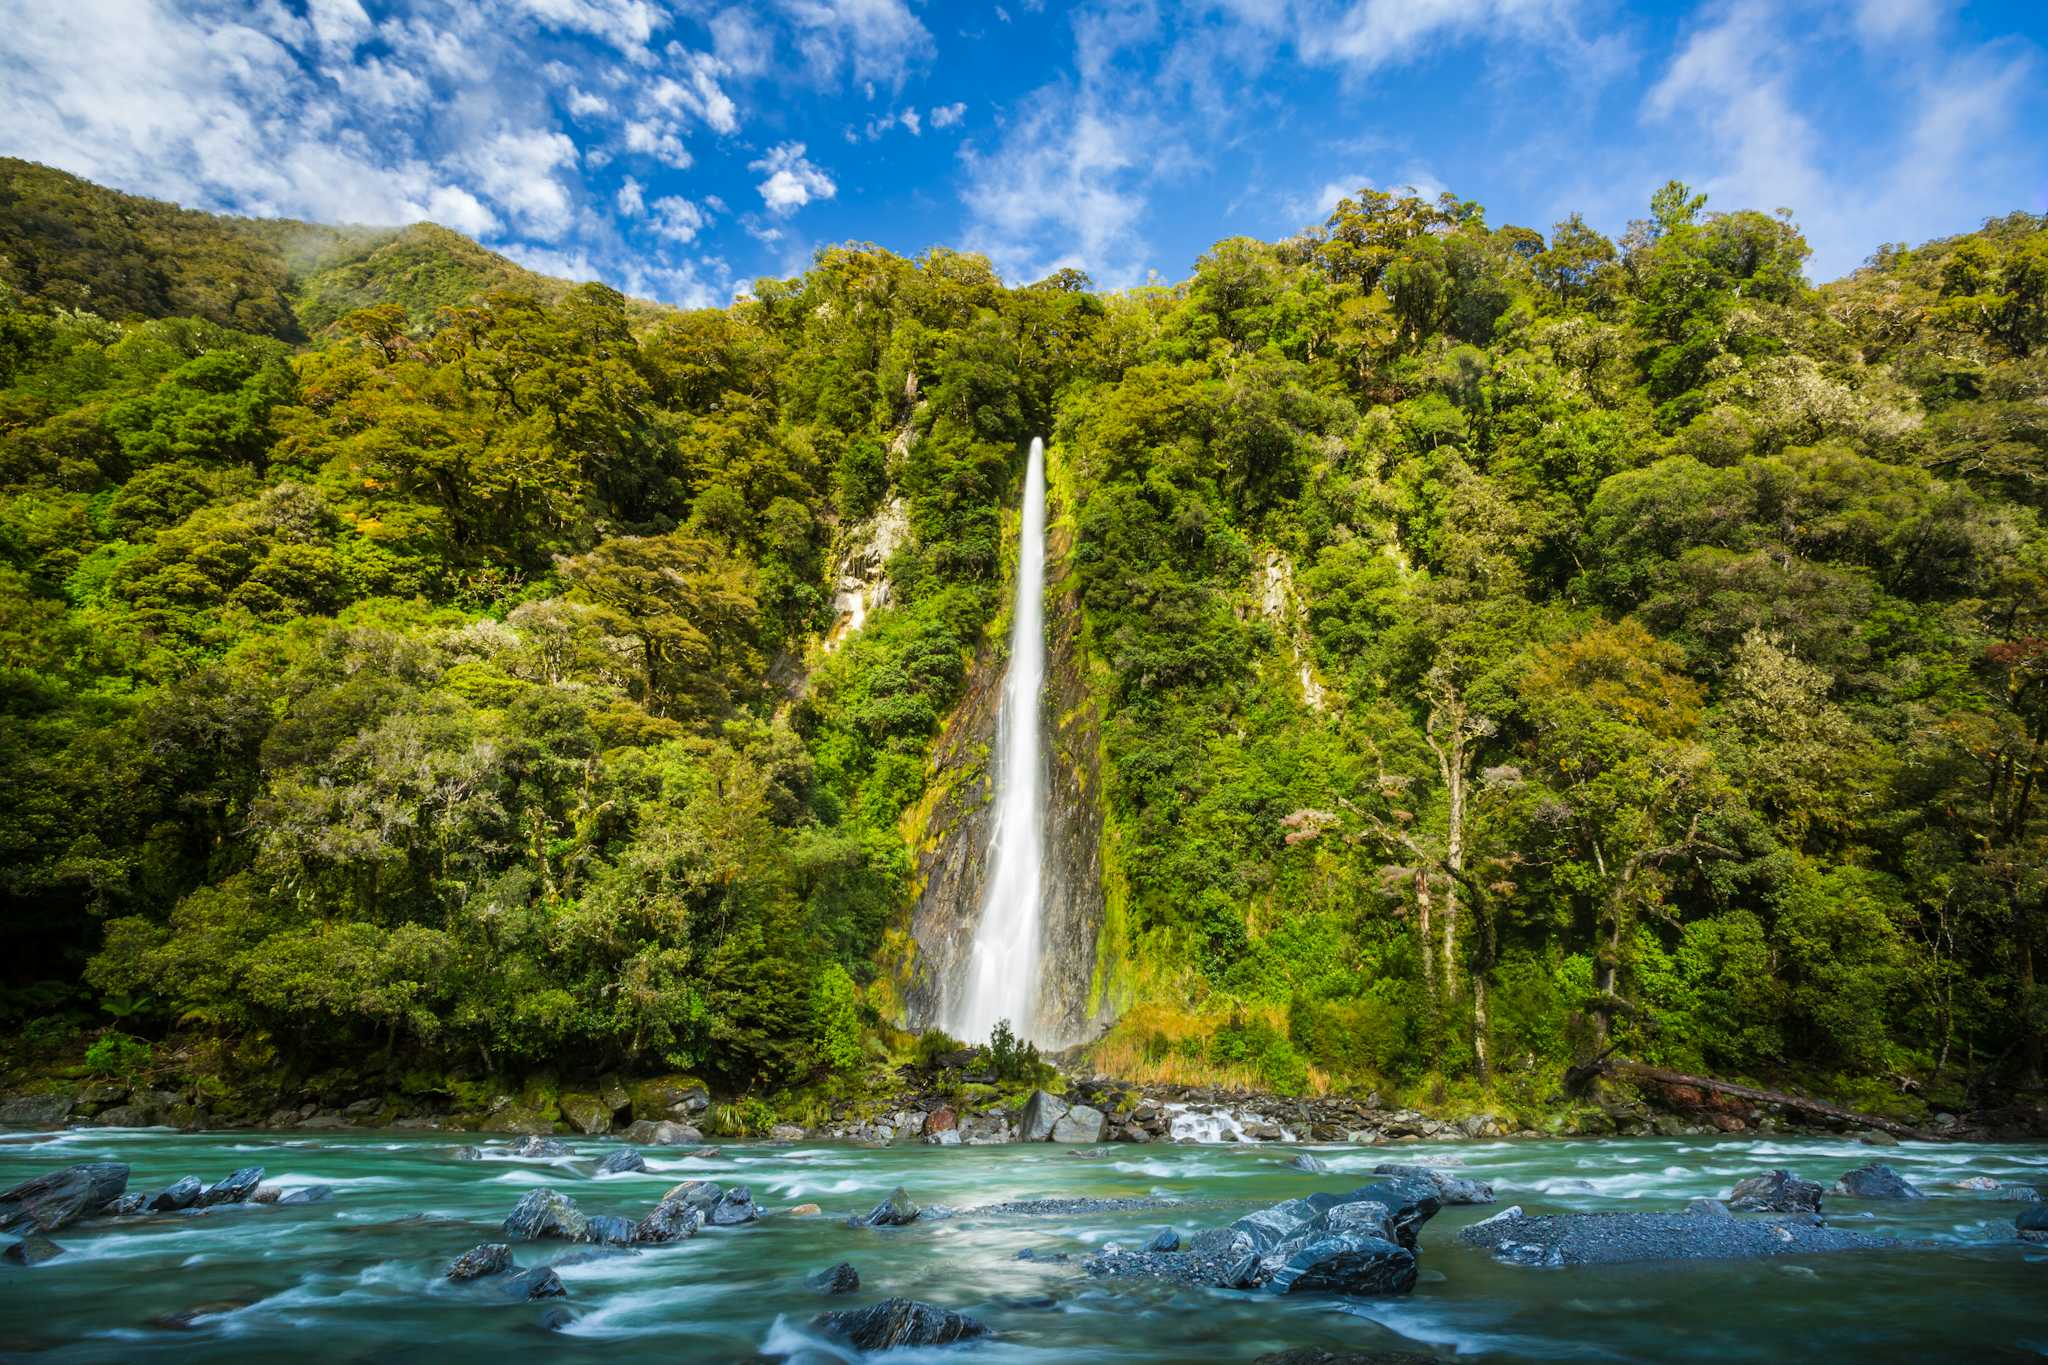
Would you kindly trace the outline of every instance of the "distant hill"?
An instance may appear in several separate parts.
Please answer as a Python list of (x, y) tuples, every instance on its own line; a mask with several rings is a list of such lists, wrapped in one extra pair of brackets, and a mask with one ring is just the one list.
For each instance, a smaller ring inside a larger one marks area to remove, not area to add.
[[(497, 289), (519, 288), (554, 303), (574, 284), (529, 270), (455, 232), (428, 222), (401, 227), (327, 226), (286, 219), (257, 219), (211, 214), (109, 189), (39, 163), (0, 157), (0, 281), (28, 301), (94, 312), (114, 320), (189, 316), (292, 342), (306, 341), (350, 310), (382, 303), (398, 303), (416, 323)], [(659, 304), (636, 300), (628, 308), (639, 322), (672, 311)]]

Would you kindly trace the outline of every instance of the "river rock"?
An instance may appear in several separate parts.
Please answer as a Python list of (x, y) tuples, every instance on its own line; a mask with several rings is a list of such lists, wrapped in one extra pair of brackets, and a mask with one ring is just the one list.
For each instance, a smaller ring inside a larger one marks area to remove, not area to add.
[(859, 1225), (872, 1227), (905, 1226), (917, 1221), (923, 1211), (907, 1194), (904, 1188), (900, 1186), (893, 1190), (890, 1196), (864, 1217), (854, 1220)]
[(1086, 1145), (1102, 1141), (1106, 1126), (1106, 1117), (1101, 1110), (1085, 1105), (1074, 1105), (1054, 1124), (1051, 1136), (1052, 1142)]
[(613, 1121), (613, 1109), (596, 1095), (577, 1092), (562, 1095), (557, 1103), (563, 1118), (580, 1133), (590, 1137), (610, 1132)]
[(771, 1142), (784, 1143), (792, 1143), (805, 1140), (808, 1136), (808, 1131), (799, 1124), (774, 1124), (769, 1131), (768, 1137)]
[(1690, 1215), (1729, 1218), (1734, 1216), (1728, 1204), (1720, 1200), (1705, 1198), (1695, 1198), (1688, 1201), (1685, 1211)]
[(1436, 1167), (1383, 1164), (1374, 1167), (1373, 1174), (1427, 1182), (1436, 1189), (1440, 1202), (1444, 1205), (1483, 1205), (1495, 1202), (1495, 1191), (1490, 1183), (1462, 1177), (1444, 1169)]
[(755, 1203), (748, 1188), (744, 1186), (734, 1186), (722, 1192), (709, 1210), (705, 1220), (713, 1226), (737, 1226), (758, 1220), (762, 1213)]
[(16, 1096), (0, 1102), (0, 1126), (35, 1128), (60, 1128), (78, 1105), (70, 1095), (45, 1094)]
[(1997, 1191), (2000, 1187), (2000, 1182), (1994, 1178), (1980, 1175), (1962, 1178), (1952, 1182), (1952, 1187), (1964, 1191), (1983, 1193)]
[(923, 1126), (923, 1134), (928, 1137), (943, 1132), (956, 1130), (958, 1125), (958, 1117), (955, 1110), (948, 1106), (942, 1106), (927, 1113)]
[(703, 1137), (701, 1131), (691, 1125), (664, 1120), (654, 1121), (642, 1119), (632, 1123), (624, 1130), (623, 1137), (632, 1144), (656, 1146), (688, 1146), (701, 1144)]
[(296, 1188), (281, 1194), (274, 1202), (281, 1206), (306, 1205), (323, 1202), (332, 1197), (333, 1191), (332, 1187), (324, 1184), (316, 1184)]
[(1539, 1216), (1498, 1216), (1460, 1230), (1459, 1241), (1489, 1250), (1502, 1263), (1531, 1266), (1567, 1266), (1679, 1260), (1749, 1259), (1881, 1248), (1898, 1245), (1894, 1239), (1827, 1227), (1801, 1216), (1752, 1220), (1700, 1216), (1692, 1213), (1583, 1213)]
[(199, 1207), (212, 1207), (217, 1205), (246, 1202), (258, 1187), (265, 1172), (263, 1167), (251, 1166), (238, 1169), (206, 1189), (198, 1198)]
[(789, 1208), (786, 1212), (791, 1217), (811, 1217), (820, 1216), (823, 1211), (821, 1206), (814, 1202), (805, 1202)]
[(509, 1245), (504, 1243), (481, 1244), (462, 1254), (447, 1269), (445, 1276), (449, 1281), (464, 1282), (500, 1273), (512, 1267), (514, 1263)]
[(845, 1340), (862, 1352), (878, 1352), (906, 1346), (936, 1346), (988, 1336), (991, 1332), (984, 1324), (953, 1311), (920, 1301), (892, 1297), (868, 1308), (820, 1314), (811, 1321), (814, 1328)]
[(694, 1236), (702, 1225), (702, 1212), (682, 1197), (680, 1192), (687, 1187), (677, 1187), (662, 1199), (655, 1208), (636, 1225), (633, 1239), (638, 1243), (663, 1244), (686, 1240)]
[(1056, 1126), (1067, 1114), (1069, 1107), (1064, 1101), (1039, 1088), (1033, 1091), (1024, 1103), (1017, 1124), (1017, 1140), (1027, 1142), (1038, 1142), (1052, 1140)]
[(1859, 1131), (1856, 1136), (1860, 1144), (1876, 1147), (1894, 1147), (1898, 1145), (1898, 1139), (1890, 1133), (1875, 1129)]
[(1310, 1153), (1297, 1153), (1284, 1163), (1289, 1168), (1313, 1174), (1326, 1174), (1330, 1169), (1326, 1163)]
[(636, 1224), (628, 1218), (614, 1215), (592, 1215), (587, 1218), (588, 1240), (605, 1246), (627, 1246), (636, 1240)]
[(807, 1277), (806, 1282), (809, 1286), (829, 1294), (855, 1293), (860, 1287), (860, 1280), (857, 1270), (851, 1263), (842, 1261), (836, 1265), (814, 1272)]
[(498, 1297), (517, 1302), (523, 1302), (566, 1296), (567, 1290), (556, 1271), (549, 1267), (534, 1267), (487, 1279), (485, 1282)]
[(484, 1157), (484, 1153), (480, 1147), (473, 1145), (464, 1145), (455, 1149), (451, 1154), (454, 1160), (471, 1161), (481, 1161)]
[(1847, 1172), (1833, 1186), (1833, 1194), (1863, 1199), (1887, 1199), (1912, 1200), (1925, 1198), (1924, 1193), (1903, 1178), (1892, 1168), (1882, 1163), (1872, 1163)]
[(193, 1207), (199, 1200), (204, 1191), (202, 1183), (196, 1176), (185, 1176), (151, 1197), (147, 1206), (152, 1212), (177, 1212)]
[(2042, 1196), (2038, 1188), (2029, 1185), (2009, 1184), (2000, 1187), (1995, 1194), (1999, 1200), (2032, 1203), (2041, 1202)]
[(1441, 1365), (1442, 1357), (1427, 1353), (1392, 1350), (1335, 1351), (1319, 1347), (1309, 1347), (1269, 1353), (1256, 1358), (1252, 1365)]
[(1180, 1249), (1180, 1237), (1176, 1230), (1169, 1228), (1157, 1233), (1147, 1245), (1146, 1250), (1152, 1252), (1173, 1252)]
[(644, 1156), (637, 1149), (629, 1146), (608, 1154), (595, 1168), (597, 1174), (616, 1174), (649, 1171)]
[(507, 1150), (512, 1157), (531, 1159), (551, 1159), (569, 1155), (566, 1146), (557, 1140), (535, 1134), (527, 1136)]
[(2024, 1209), (2016, 1216), (2015, 1223), (2017, 1234), (2022, 1240), (2033, 1243), (2048, 1243), (2048, 1203), (2031, 1205)]
[(1412, 1290), (1418, 1275), (1416, 1252), (1368, 1232), (1325, 1228), (1304, 1233), (1281, 1244), (1261, 1263), (1260, 1274), (1265, 1290), (1277, 1293), (1324, 1291), (1355, 1295), (1405, 1294)]
[(11, 1264), (26, 1266), (38, 1265), (64, 1253), (62, 1248), (39, 1232), (29, 1232), (19, 1240), (8, 1245), (0, 1254), (0, 1258)]
[(1823, 1191), (1819, 1184), (1801, 1179), (1788, 1170), (1776, 1169), (1766, 1174), (1746, 1178), (1733, 1188), (1727, 1202), (1733, 1210), (1787, 1213), (1819, 1213)]
[(150, 1196), (137, 1192), (128, 1192), (121, 1195), (103, 1207), (99, 1212), (101, 1216), (129, 1216), (146, 1212)]
[(100, 1210), (123, 1194), (131, 1169), (124, 1163), (83, 1163), (32, 1177), (0, 1193), (0, 1232), (13, 1232), (30, 1227), (45, 1233), (54, 1231), (88, 1213)]
[(591, 1241), (589, 1219), (577, 1209), (574, 1200), (550, 1188), (542, 1187), (530, 1191), (520, 1199), (514, 1210), (504, 1221), (503, 1230), (518, 1240), (528, 1241), (556, 1239), (574, 1242)]

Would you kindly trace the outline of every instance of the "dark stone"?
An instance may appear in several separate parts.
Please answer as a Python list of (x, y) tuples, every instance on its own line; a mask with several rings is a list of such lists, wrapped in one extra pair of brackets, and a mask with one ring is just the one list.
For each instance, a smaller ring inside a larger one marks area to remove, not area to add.
[(629, 1146), (608, 1154), (596, 1167), (597, 1174), (612, 1174), (649, 1171), (644, 1157), (637, 1149)]
[(501, 1273), (513, 1268), (514, 1262), (509, 1245), (504, 1243), (479, 1244), (459, 1257), (446, 1270), (446, 1279), (457, 1282), (464, 1282)]
[(48, 1261), (63, 1253), (63, 1249), (39, 1232), (29, 1232), (19, 1240), (8, 1245), (0, 1254), (0, 1258), (11, 1264), (26, 1266), (32, 1266)]
[(568, 1150), (564, 1144), (552, 1138), (530, 1135), (508, 1149), (511, 1156), (522, 1158), (556, 1158), (568, 1155)]
[(1038, 1142), (1051, 1140), (1056, 1126), (1068, 1111), (1068, 1105), (1062, 1100), (1041, 1089), (1033, 1091), (1023, 1105), (1018, 1122), (1018, 1137), (1020, 1141)]
[(806, 1282), (809, 1286), (830, 1294), (850, 1293), (859, 1290), (860, 1280), (857, 1269), (848, 1262), (841, 1262), (830, 1267), (814, 1272), (807, 1277)]
[(688, 1239), (696, 1234), (703, 1222), (703, 1210), (690, 1198), (707, 1183), (692, 1181), (672, 1188), (648, 1215), (644, 1217), (635, 1228), (634, 1241), (647, 1244), (664, 1244)]
[(1400, 1245), (1412, 1251), (1416, 1250), (1420, 1229), (1442, 1208), (1442, 1201), (1429, 1182), (1403, 1180), (1396, 1178), (1363, 1186), (1342, 1195), (1318, 1194), (1309, 1196), (1306, 1201), (1318, 1214), (1341, 1205), (1371, 1202), (1384, 1205), (1388, 1216), (1388, 1236)]
[(916, 1300), (890, 1298), (867, 1308), (821, 1314), (812, 1320), (812, 1327), (845, 1340), (859, 1350), (867, 1352), (890, 1350), (898, 1347), (944, 1345), (990, 1335), (989, 1329), (979, 1322), (950, 1310)]
[(901, 1186), (892, 1191), (890, 1196), (859, 1221), (862, 1225), (874, 1227), (910, 1225), (922, 1215), (922, 1209), (909, 1196)]
[(1846, 1172), (1837, 1182), (1833, 1190), (1833, 1194), (1862, 1199), (1881, 1199), (1914, 1200), (1926, 1198), (1922, 1192), (1898, 1174), (1894, 1169), (1883, 1163), (1871, 1163), (1865, 1166)]
[(1246, 1289), (1255, 1288), (1259, 1281), (1261, 1258), (1255, 1254), (1248, 1254), (1233, 1261), (1221, 1276), (1221, 1283), (1225, 1288)]
[(1701, 1216), (1693, 1213), (1587, 1213), (1529, 1217), (1512, 1210), (1460, 1230), (1459, 1241), (1488, 1249), (1503, 1263), (1536, 1266), (1590, 1265), (1679, 1260), (1749, 1259), (1882, 1248), (1899, 1245), (1894, 1239), (1827, 1227), (1803, 1216), (1752, 1220)]
[(1169, 1228), (1161, 1231), (1147, 1244), (1147, 1250), (1153, 1252), (1176, 1252), (1180, 1246), (1180, 1237), (1176, 1230)]
[(2048, 1203), (2029, 1205), (2014, 1218), (2017, 1234), (2023, 1240), (2036, 1243), (2048, 1243)]
[(1746, 1178), (1734, 1187), (1727, 1201), (1732, 1210), (1786, 1213), (1816, 1213), (1820, 1211), (1823, 1189), (1816, 1183), (1801, 1179), (1788, 1170), (1778, 1169), (1763, 1175)]
[(630, 1143), (652, 1146), (689, 1146), (701, 1144), (703, 1137), (701, 1131), (692, 1126), (665, 1120), (655, 1121), (642, 1119), (632, 1123), (624, 1130), (623, 1137)]
[(1490, 1183), (1458, 1176), (1454, 1172), (1434, 1167), (1385, 1164), (1374, 1167), (1373, 1174), (1425, 1181), (1435, 1188), (1442, 1205), (1483, 1205), (1495, 1202), (1495, 1191)]
[(578, 1210), (573, 1199), (544, 1187), (527, 1192), (504, 1221), (503, 1230), (518, 1240), (532, 1241), (548, 1238), (577, 1242), (590, 1241), (589, 1219)]
[(1993, 1196), (1999, 1200), (2015, 1202), (2037, 1203), (2042, 1201), (2042, 1197), (2037, 1187), (2026, 1185), (2013, 1184), (2001, 1186)]
[(210, 1207), (222, 1204), (246, 1202), (262, 1180), (264, 1167), (251, 1166), (238, 1169), (205, 1190), (198, 1199), (199, 1207)]
[(275, 1201), (279, 1205), (305, 1205), (323, 1202), (330, 1198), (333, 1193), (332, 1187), (324, 1184), (315, 1184), (294, 1189), (279, 1196)]
[(493, 1291), (502, 1297), (515, 1301), (531, 1301), (540, 1299), (566, 1296), (566, 1289), (556, 1272), (550, 1267), (536, 1267), (506, 1274), (487, 1281)]
[(455, 1149), (452, 1154), (454, 1158), (458, 1160), (475, 1161), (484, 1159), (482, 1149), (474, 1145), (465, 1145)]
[(199, 1200), (204, 1191), (204, 1187), (197, 1177), (187, 1176), (181, 1178), (152, 1197), (147, 1206), (151, 1212), (171, 1212), (180, 1211), (193, 1207)]
[(1328, 1173), (1329, 1169), (1326, 1163), (1309, 1153), (1298, 1153), (1284, 1163), (1287, 1167), (1309, 1173), (1318, 1174)]
[(229, 1299), (199, 1304), (187, 1309), (155, 1316), (148, 1320), (151, 1325), (172, 1330), (192, 1330), (204, 1319), (226, 1315), (250, 1306), (250, 1301)]
[(587, 1239), (604, 1245), (617, 1246), (629, 1245), (636, 1240), (636, 1226), (633, 1221), (624, 1217), (612, 1215), (590, 1216), (586, 1221)]
[(1069, 1252), (1042, 1252), (1028, 1247), (1017, 1251), (1013, 1259), (1021, 1261), (1052, 1263), (1065, 1263), (1072, 1259)]
[(77, 1106), (72, 1096), (45, 1094), (16, 1096), (0, 1102), (0, 1126), (43, 1128), (61, 1127)]
[(555, 1305), (543, 1310), (536, 1322), (542, 1331), (557, 1332), (564, 1330), (574, 1322), (575, 1318), (574, 1312), (565, 1306)]
[(753, 1200), (749, 1189), (744, 1186), (735, 1186), (721, 1192), (706, 1216), (706, 1222), (719, 1227), (735, 1226), (756, 1221), (761, 1215), (760, 1210)]
[(138, 1214), (146, 1211), (150, 1196), (137, 1192), (123, 1193), (99, 1211), (103, 1216), (126, 1216)]
[(1726, 1218), (1732, 1218), (1733, 1214), (1728, 1204), (1719, 1200), (1703, 1198), (1695, 1198), (1687, 1202), (1686, 1212), (1693, 1215)]
[(86, 1214), (99, 1211), (120, 1197), (125, 1190), (130, 1168), (124, 1163), (83, 1163), (30, 1178), (0, 1194), (0, 1233), (30, 1228), (47, 1233), (59, 1229)]
[(1310, 1347), (1270, 1353), (1257, 1358), (1252, 1365), (1439, 1365), (1443, 1358), (1430, 1354), (1398, 1350), (1335, 1351)]
[(1261, 1265), (1264, 1287), (1274, 1293), (1321, 1291), (1358, 1295), (1408, 1294), (1414, 1287), (1418, 1274), (1416, 1253), (1388, 1239), (1361, 1232), (1331, 1230), (1306, 1234), (1282, 1244)]

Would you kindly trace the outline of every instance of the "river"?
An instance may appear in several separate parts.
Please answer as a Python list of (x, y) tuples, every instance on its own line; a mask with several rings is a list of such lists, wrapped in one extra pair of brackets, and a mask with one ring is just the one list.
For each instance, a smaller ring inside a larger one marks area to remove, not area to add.
[[(498, 1361), (537, 1350), (566, 1359), (852, 1359), (809, 1333), (811, 1315), (902, 1294), (971, 1313), (997, 1334), (976, 1344), (890, 1353), (890, 1362), (1244, 1361), (1284, 1348), (1406, 1349), (1476, 1360), (2027, 1360), (2048, 1353), (2048, 1250), (2014, 1240), (2015, 1203), (1951, 1188), (1965, 1174), (2048, 1185), (2048, 1145), (1909, 1144), (1882, 1150), (1821, 1138), (1533, 1141), (1314, 1147), (1332, 1172), (1309, 1176), (1280, 1164), (1295, 1149), (1273, 1146), (1127, 1146), (1090, 1159), (1058, 1147), (729, 1145), (709, 1160), (647, 1152), (651, 1173), (593, 1177), (592, 1164), (617, 1143), (573, 1140), (568, 1158), (457, 1160), (464, 1135), (375, 1132), (248, 1134), (93, 1129), (0, 1135), (0, 1187), (75, 1161), (130, 1162), (130, 1190), (153, 1191), (188, 1173), (210, 1181), (239, 1166), (262, 1165), (273, 1185), (331, 1184), (332, 1200), (302, 1207), (226, 1206), (201, 1214), (70, 1225), (53, 1235), (66, 1253), (36, 1268), (0, 1267), (0, 1358), (63, 1361), (387, 1360)], [(1383, 1160), (1445, 1161), (1498, 1187), (1496, 1206), (1447, 1208), (1423, 1230), (1420, 1284), (1406, 1299), (1279, 1296), (1089, 1278), (1079, 1262), (1109, 1241), (1131, 1246), (1170, 1226), (1186, 1234), (1298, 1194), (1351, 1188)], [(1830, 1222), (1909, 1238), (1923, 1247), (1764, 1261), (1566, 1269), (1511, 1268), (1455, 1241), (1456, 1229), (1514, 1202), (1534, 1212), (1679, 1209), (1689, 1197), (1723, 1195), (1740, 1176), (1782, 1165), (1824, 1183), (1871, 1159), (1887, 1161), (1931, 1196), (1913, 1203), (1826, 1202)], [(545, 1242), (514, 1246), (521, 1265), (557, 1264), (568, 1297), (543, 1303), (490, 1304), (441, 1278), (452, 1257), (499, 1236), (498, 1223), (525, 1191), (546, 1184), (572, 1195), (585, 1212), (642, 1215), (671, 1184), (694, 1177), (747, 1185), (770, 1214), (759, 1222), (625, 1255)], [(966, 1212), (999, 1201), (1077, 1196), (1165, 1198), (1184, 1202), (1145, 1211), (1050, 1215)], [(887, 1230), (845, 1226), (901, 1184), (920, 1202), (964, 1210), (950, 1217)], [(802, 1277), (844, 1259), (859, 1269), (861, 1292), (829, 1299)], [(222, 1305), (186, 1328), (151, 1325), (204, 1304)], [(574, 1321), (548, 1336), (539, 1319), (554, 1304), (569, 1308)], [(823, 1205), (821, 1218), (773, 1212), (808, 1200)], [(1017, 1261), (1021, 1248), (1073, 1259)]]

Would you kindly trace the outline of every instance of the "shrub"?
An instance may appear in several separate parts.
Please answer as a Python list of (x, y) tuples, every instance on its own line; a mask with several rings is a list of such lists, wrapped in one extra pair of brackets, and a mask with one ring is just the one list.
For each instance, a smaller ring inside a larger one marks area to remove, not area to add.
[(153, 1059), (153, 1047), (148, 1042), (122, 1033), (110, 1032), (96, 1041), (88, 1048), (85, 1058), (86, 1067), (96, 1075), (115, 1077), (130, 1077), (147, 1067)]

